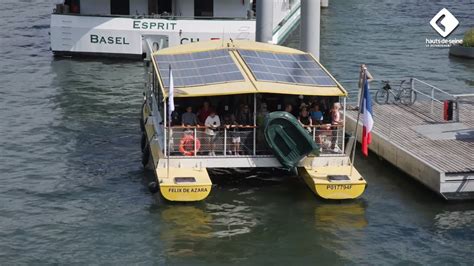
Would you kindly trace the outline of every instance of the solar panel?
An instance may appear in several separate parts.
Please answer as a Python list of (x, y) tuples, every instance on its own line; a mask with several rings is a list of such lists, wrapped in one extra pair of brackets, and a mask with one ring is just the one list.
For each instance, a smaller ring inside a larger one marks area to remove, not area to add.
[(239, 50), (240, 54), (256, 79), (256, 80), (261, 81), (281, 82), (288, 83), (294, 83), (308, 85), (329, 86), (333, 86), (337, 85), (334, 81), (309, 54), (286, 54), (247, 50)]
[(169, 70), (170, 64), (173, 72), (174, 87), (181, 87), (194, 86), (239, 81), (243, 81), (244, 77), (232, 59), (227, 50), (222, 49), (220, 50), (216, 50), (174, 55), (156, 55), (155, 58), (158, 68), (160, 74), (165, 87), (169, 88)]

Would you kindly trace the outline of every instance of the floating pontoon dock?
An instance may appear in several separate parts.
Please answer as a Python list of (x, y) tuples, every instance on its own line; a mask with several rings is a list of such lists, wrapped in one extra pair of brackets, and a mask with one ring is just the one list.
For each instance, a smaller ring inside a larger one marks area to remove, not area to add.
[[(448, 200), (455, 199), (474, 199), (474, 95), (451, 95), (437, 88), (419, 80), (413, 78), (412, 87), (415, 83), (426, 90), (415, 89), (419, 97), (414, 104), (409, 106), (398, 103), (380, 104), (373, 103), (374, 125), (372, 133), (372, 142), (369, 146), (370, 150), (408, 174), (432, 190), (438, 193)], [(451, 100), (458, 103), (458, 109), (454, 110), (453, 121), (443, 121), (444, 103), (442, 98)], [(349, 132), (354, 131), (357, 117), (357, 111), (348, 111), (347, 116), (347, 128)], [(380, 88), (380, 86), (372, 86), (372, 88)]]

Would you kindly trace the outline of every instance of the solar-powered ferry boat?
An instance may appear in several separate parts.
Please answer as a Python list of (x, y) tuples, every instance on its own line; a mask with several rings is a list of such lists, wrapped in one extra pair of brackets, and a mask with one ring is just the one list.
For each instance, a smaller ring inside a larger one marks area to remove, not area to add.
[[(366, 181), (352, 165), (346, 150), (350, 150), (345, 142), (345, 99), (348, 93), (311, 54), (287, 47), (250, 41), (208, 41), (177, 46), (154, 52), (147, 64), (148, 71), (144, 95), (141, 124), (143, 133), (142, 140), (143, 164), (155, 172), (157, 189), (164, 198), (171, 201), (197, 201), (205, 199), (211, 193), (212, 183), (207, 170), (214, 168), (283, 168), (282, 160), (297, 158), (295, 165), (298, 173), (315, 194), (326, 199), (351, 199), (359, 197), (366, 189)], [(309, 102), (327, 106), (339, 102), (344, 108), (338, 111), (343, 119), (340, 124), (331, 124), (326, 115), (321, 124), (306, 125), (304, 132), (292, 129), (292, 115), (277, 115), (291, 104), (295, 110)], [(187, 111), (202, 113), (216, 113), (220, 120), (219, 124), (198, 123), (194, 125), (183, 125), (180, 118)], [(317, 151), (301, 157), (294, 156), (295, 150), (303, 139), (307, 140), (308, 135), (316, 143)], [(273, 116), (291, 121), (279, 128), (275, 123), (264, 122)], [(274, 134), (266, 134), (266, 124), (272, 124)], [(235, 122), (232, 117), (246, 117), (248, 122)], [(174, 112), (169, 113), (170, 100), (174, 106)], [(174, 85), (170, 98), (170, 79)]]

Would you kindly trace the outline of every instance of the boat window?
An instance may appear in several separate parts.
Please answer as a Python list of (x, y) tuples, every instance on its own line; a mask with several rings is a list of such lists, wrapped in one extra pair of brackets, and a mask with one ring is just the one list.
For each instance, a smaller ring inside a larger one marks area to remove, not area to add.
[(214, 7), (214, 1), (212, 0), (194, 0), (194, 5), (195, 13), (194, 11), (195, 16), (213, 17)]
[(65, 0), (64, 4), (69, 6), (69, 12), (72, 13), (80, 13), (80, 1), (78, 0)]
[(172, 0), (158, 0), (158, 14), (161, 14), (166, 13), (171, 14), (172, 12)]
[(110, 6), (111, 14), (116, 15), (129, 15), (130, 13), (130, 4), (129, 0), (111, 0), (110, 3), (111, 3)]

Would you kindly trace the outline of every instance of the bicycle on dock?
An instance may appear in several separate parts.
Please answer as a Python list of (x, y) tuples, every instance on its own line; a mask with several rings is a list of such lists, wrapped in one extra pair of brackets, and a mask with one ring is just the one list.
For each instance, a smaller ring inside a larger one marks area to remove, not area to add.
[(389, 100), (391, 93), (393, 96), (395, 101), (399, 101), (401, 103), (405, 105), (412, 105), (416, 100), (417, 95), (415, 91), (406, 83), (405, 84), (405, 80), (402, 80), (398, 88), (399, 89), (393, 89), (388, 81), (382, 80), (384, 86), (377, 91), (375, 95), (375, 101), (379, 104), (387, 104)]

